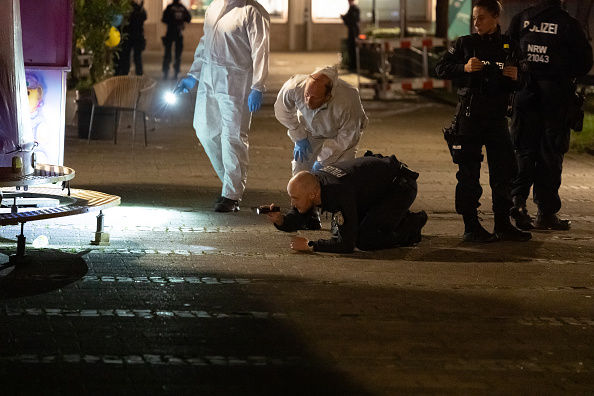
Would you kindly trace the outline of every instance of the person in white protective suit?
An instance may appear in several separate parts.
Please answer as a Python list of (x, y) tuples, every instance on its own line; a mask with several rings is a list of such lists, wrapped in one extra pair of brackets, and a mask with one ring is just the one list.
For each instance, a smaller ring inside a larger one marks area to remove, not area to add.
[(355, 158), (362, 132), (368, 123), (357, 89), (339, 78), (336, 67), (330, 66), (316, 70), (312, 75), (297, 75), (288, 80), (280, 90), (274, 107), (277, 120), (288, 128), (288, 135), (295, 144), (292, 166), (293, 175), (303, 171), (316, 171), (327, 165), (349, 159)]
[(247, 179), (248, 157), (248, 135), (251, 119), (251, 112), (257, 111), (261, 105), (268, 71), (269, 49), (269, 30), (270, 20), (268, 12), (254, 0), (214, 0), (206, 11), (203, 35), (196, 50), (193, 63), (186, 78), (182, 79), (175, 90), (188, 92), (198, 83), (194, 120), (193, 124), (197, 135), (222, 183), (222, 192), (215, 205), (215, 212), (231, 212), (239, 210), (239, 203), (244, 192)]

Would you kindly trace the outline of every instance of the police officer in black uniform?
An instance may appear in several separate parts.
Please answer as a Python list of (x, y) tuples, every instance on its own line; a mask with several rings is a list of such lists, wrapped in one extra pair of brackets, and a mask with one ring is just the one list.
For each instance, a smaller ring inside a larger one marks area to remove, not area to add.
[(147, 14), (144, 8), (144, 1), (136, 0), (131, 2), (132, 9), (128, 17), (128, 22), (122, 29), (123, 36), (119, 62), (115, 75), (128, 75), (130, 67), (130, 58), (132, 51), (135, 65), (135, 74), (139, 76), (143, 75), (143, 70), (142, 53), (145, 49), (146, 43), (144, 35), (144, 23), (147, 18)]
[[(574, 79), (588, 73), (593, 64), (592, 49), (579, 22), (562, 9), (562, 0), (542, 0), (537, 5), (529, 7), (512, 18), (507, 34), (518, 41), (527, 59), (529, 70), (528, 84), (516, 95), (511, 131), (519, 169), (512, 193), (514, 204), (511, 213), (520, 229), (528, 228), (566, 230), (570, 228), (570, 221), (558, 218), (557, 214), (562, 206), (558, 191), (561, 183), (562, 166), (564, 155), (569, 150), (570, 134), (570, 124), (568, 120), (568, 110), (575, 92)], [(539, 208), (534, 223), (526, 210), (526, 201), (533, 185), (533, 200)]]
[[(478, 0), (473, 8), (473, 20), (477, 33), (459, 38), (436, 65), (436, 71), (439, 77), (458, 81), (459, 102), (455, 128), (457, 142), (451, 149), (454, 162), (458, 164), (456, 195), (456, 211), (463, 216), (465, 229), (463, 237), (465, 241), (482, 243), (500, 240), (526, 241), (531, 238), (531, 234), (518, 229), (511, 224), (509, 214), (512, 205), (511, 188), (517, 169), (509, 133), (506, 115), (511, 92), (522, 87), (522, 74), (518, 69), (518, 63), (523, 59), (517, 43), (501, 33), (499, 22), (501, 7), (497, 0)], [(479, 222), (477, 211), (482, 193), (480, 174), (483, 144), (486, 148), (494, 215), (494, 234), (485, 230)]]
[(290, 232), (305, 228), (302, 223), (307, 220), (307, 215), (314, 206), (332, 213), (337, 227), (334, 238), (309, 241), (303, 237), (294, 237), (290, 248), (296, 250), (312, 250), (321, 252), (352, 253), (356, 247), (362, 250), (373, 250), (412, 245), (421, 241), (421, 229), (427, 221), (427, 214), (423, 211), (415, 213), (408, 211), (417, 196), (417, 174), (398, 161), (395, 156), (368, 155), (341, 162), (323, 168), (315, 174), (305, 171), (300, 172), (290, 180), (287, 188), (293, 209), (283, 215), (279, 212), (267, 214), (279, 230)]
[(341, 16), (344, 24), (348, 30), (347, 44), (348, 58), (348, 70), (351, 72), (357, 72), (356, 53), (356, 39), (359, 37), (360, 29), (359, 25), (360, 21), (360, 8), (356, 5), (354, 0), (348, 0), (349, 6), (348, 12)]
[(174, 71), (174, 78), (177, 79), (180, 69), (182, 50), (183, 52), (183, 37), (182, 33), (186, 23), (191, 22), (191, 15), (183, 4), (180, 3), (180, 0), (173, 0), (173, 2), (166, 7), (162, 16), (162, 22), (167, 25), (167, 30), (166, 35), (161, 38), (165, 49), (162, 68), (164, 79), (168, 79), (169, 66), (171, 62), (171, 54), (172, 44), (175, 43), (175, 55), (173, 67)]

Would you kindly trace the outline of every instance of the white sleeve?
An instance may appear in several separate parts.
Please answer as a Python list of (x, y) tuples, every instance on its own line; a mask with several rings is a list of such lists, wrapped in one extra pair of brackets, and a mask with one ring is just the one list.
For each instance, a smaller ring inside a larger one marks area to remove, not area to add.
[(203, 35), (200, 40), (195, 52), (194, 56), (194, 60), (187, 74), (199, 81), (202, 67), (204, 60), (203, 56), (204, 52), (204, 41), (205, 35)]
[(288, 129), (288, 136), (295, 142), (307, 138), (307, 133), (304, 126), (300, 124), (297, 114), (297, 109), (295, 101), (295, 94), (296, 78), (294, 76), (284, 84), (279, 92), (274, 107), (276, 119)]
[(269, 54), (269, 44), (270, 22), (268, 13), (264, 9), (260, 10), (254, 8), (247, 28), (248, 38), (250, 43), (253, 66), (253, 75), (251, 88), (265, 93), (265, 82), (268, 76)]

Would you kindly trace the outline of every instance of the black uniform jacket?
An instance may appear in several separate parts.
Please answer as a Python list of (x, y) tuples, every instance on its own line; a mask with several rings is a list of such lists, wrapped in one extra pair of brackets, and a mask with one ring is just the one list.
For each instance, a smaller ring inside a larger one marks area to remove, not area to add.
[(144, 23), (147, 18), (146, 11), (143, 6), (136, 3), (132, 1), (132, 10), (128, 18), (128, 24), (123, 27), (122, 32), (128, 35), (127, 39), (129, 39), (132, 41), (136, 41), (144, 39), (144, 31), (143, 27)]
[(543, 0), (535, 6), (531, 6), (514, 16), (511, 21), (507, 34), (520, 43), (521, 48), (527, 59), (531, 75), (537, 78), (546, 79), (571, 79), (586, 75), (592, 67), (593, 63), (592, 48), (579, 22), (562, 9), (560, 0)]
[(163, 13), (161, 21), (167, 25), (167, 36), (176, 35), (180, 35), (185, 23), (191, 22), (191, 15), (183, 5), (179, 3), (172, 3), (167, 6)]
[[(338, 221), (338, 236), (327, 240), (321, 239), (313, 242), (314, 251), (341, 253), (352, 253), (356, 245), (358, 226), (370, 208), (381, 201), (389, 191), (396, 187), (393, 182), (400, 172), (400, 162), (393, 155), (389, 157), (379, 158), (371, 156), (341, 162), (323, 168), (316, 174), (321, 186), (321, 210), (335, 214)], [(300, 220), (294, 221), (300, 215), (293, 210), (284, 215), (283, 226), (276, 227), (284, 231), (295, 231), (286, 226), (298, 224)]]
[[(523, 86), (523, 73), (525, 69), (524, 57), (517, 42), (508, 36), (502, 35), (499, 28), (494, 34), (480, 36), (476, 34), (460, 37), (448, 50), (436, 66), (437, 75), (441, 78), (454, 80), (459, 88), (458, 93), (461, 97), (468, 98), (473, 96), (473, 104), (480, 106), (479, 102), (491, 111), (504, 114), (509, 101), (509, 96), (512, 91), (520, 90)], [(508, 56), (518, 69), (518, 80), (514, 82), (511, 78), (502, 75), (502, 71)], [(465, 64), (474, 56), (484, 63), (484, 69), (478, 72), (468, 73), (464, 71)], [(509, 50), (504, 50), (504, 44), (509, 44)]]
[(341, 16), (342, 19), (345, 25), (348, 29), (348, 34), (349, 38), (357, 38), (359, 34), (360, 10), (356, 5), (351, 5), (347, 13)]

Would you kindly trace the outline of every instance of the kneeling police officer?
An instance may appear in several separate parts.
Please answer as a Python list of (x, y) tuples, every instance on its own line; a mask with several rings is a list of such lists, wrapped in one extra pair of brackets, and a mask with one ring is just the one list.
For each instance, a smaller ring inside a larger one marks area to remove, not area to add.
[(363, 157), (344, 161), (324, 167), (314, 174), (307, 171), (298, 172), (289, 182), (287, 188), (293, 208), (285, 214), (273, 212), (267, 214), (278, 230), (290, 232), (305, 228), (303, 223), (308, 219), (308, 214), (314, 208), (318, 207), (333, 214), (334, 238), (311, 241), (303, 237), (294, 237), (290, 248), (296, 250), (311, 250), (320, 252), (351, 253), (356, 247), (362, 250), (373, 250), (412, 245), (421, 241), (421, 230), (427, 220), (427, 214), (423, 211), (415, 213), (408, 211), (417, 196), (417, 173), (411, 170), (393, 156), (387, 157), (369, 152)]

